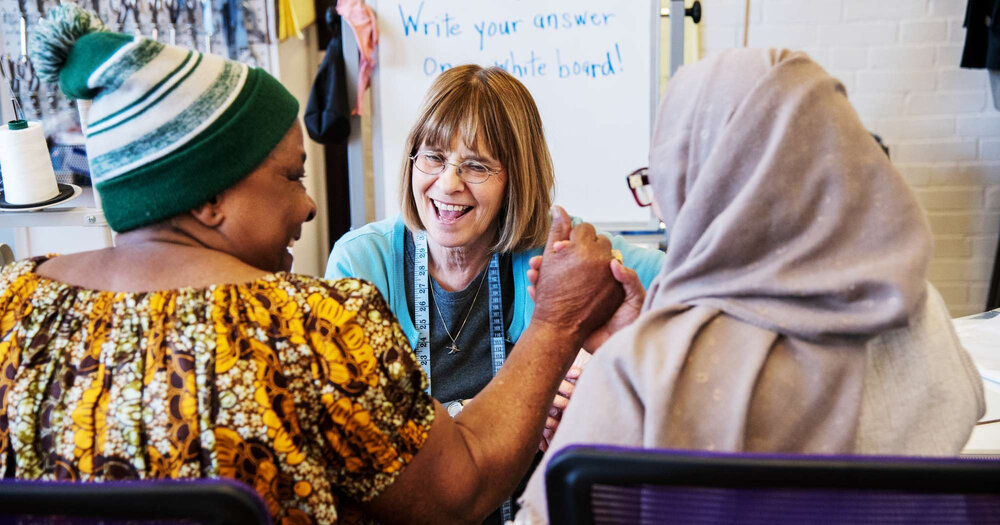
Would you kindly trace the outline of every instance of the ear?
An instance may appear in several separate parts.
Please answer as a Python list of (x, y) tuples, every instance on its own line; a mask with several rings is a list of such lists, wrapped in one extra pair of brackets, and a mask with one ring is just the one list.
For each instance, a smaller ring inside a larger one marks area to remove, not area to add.
[(224, 222), (225, 215), (219, 203), (218, 197), (213, 197), (205, 203), (192, 209), (189, 213), (199, 222), (203, 225), (209, 228), (216, 228)]

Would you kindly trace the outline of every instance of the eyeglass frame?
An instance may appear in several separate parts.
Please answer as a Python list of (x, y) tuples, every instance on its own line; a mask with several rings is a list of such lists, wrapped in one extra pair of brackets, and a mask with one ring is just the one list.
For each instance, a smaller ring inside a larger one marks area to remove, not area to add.
[[(416, 166), (416, 158), (432, 152), (418, 152), (408, 157), (411, 161), (412, 167), (427, 175), (434, 176), (440, 175), (446, 171), (448, 166), (454, 166), (458, 177), (464, 182), (471, 184), (483, 184), (492, 176), (497, 175), (503, 172), (503, 168), (493, 169), (481, 162), (477, 161), (468, 160), (457, 163), (452, 163), (445, 160), (440, 161), (443, 163), (441, 171), (434, 173), (429, 173)], [(486, 170), (487, 176), (481, 181), (470, 181), (465, 179), (462, 175), (461, 165), (467, 162), (474, 162), (483, 166)]]
[[(648, 202), (643, 203), (638, 194), (637, 189), (644, 187), (649, 186), (648, 167), (642, 167), (626, 175), (626, 183), (630, 190), (635, 201), (638, 206), (643, 207), (651, 206), (652, 202), (651, 196)], [(634, 186), (633, 182), (635, 177), (639, 177), (639, 184)]]

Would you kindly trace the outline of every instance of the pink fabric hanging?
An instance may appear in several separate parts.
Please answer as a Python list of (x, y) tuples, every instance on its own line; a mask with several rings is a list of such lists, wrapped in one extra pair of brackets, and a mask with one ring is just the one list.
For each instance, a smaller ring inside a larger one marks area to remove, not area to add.
[(378, 31), (374, 11), (361, 0), (338, 0), (336, 10), (352, 28), (357, 42), (360, 56), (359, 70), (358, 74), (356, 107), (352, 111), (352, 115), (361, 115), (364, 92), (369, 86), (371, 73), (375, 66), (375, 56), (374, 51), (378, 41)]

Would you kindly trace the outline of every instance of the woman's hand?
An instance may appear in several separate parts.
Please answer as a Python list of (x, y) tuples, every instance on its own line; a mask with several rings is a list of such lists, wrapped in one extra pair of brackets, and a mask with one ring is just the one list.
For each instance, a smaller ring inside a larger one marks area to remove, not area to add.
[(542, 436), (542, 440), (539, 444), (539, 449), (543, 452), (547, 451), (552, 439), (561, 420), (562, 414), (569, 402), (578, 379), (583, 370), (582, 365), (572, 365), (560, 385), (557, 393), (549, 410)]
[[(637, 274), (633, 269), (626, 267), (617, 260), (612, 260), (610, 264), (612, 275), (623, 287), (625, 291), (625, 299), (621, 305), (607, 322), (591, 333), (583, 343), (583, 348), (590, 352), (594, 352), (612, 335), (622, 328), (629, 325), (639, 316), (645, 296), (645, 290)], [(535, 293), (534, 286), (537, 280), (542, 262), (543, 256), (535, 256), (529, 260), (529, 269), (527, 273), (530, 284), (528, 288), (529, 295), (534, 301)], [(565, 244), (564, 242), (557, 242), (553, 247), (554, 252), (560, 251)]]
[(529, 279), (533, 284), (528, 291), (536, 302), (531, 323), (539, 323), (569, 336), (571, 341), (579, 345), (592, 333), (607, 322), (611, 315), (617, 311), (625, 297), (625, 292), (614, 276), (608, 269), (612, 259), (610, 240), (606, 236), (597, 234), (592, 225), (583, 223), (573, 226), (569, 216), (560, 206), (553, 206), (553, 223), (544, 253), (544, 269), (540, 262), (529, 271)]

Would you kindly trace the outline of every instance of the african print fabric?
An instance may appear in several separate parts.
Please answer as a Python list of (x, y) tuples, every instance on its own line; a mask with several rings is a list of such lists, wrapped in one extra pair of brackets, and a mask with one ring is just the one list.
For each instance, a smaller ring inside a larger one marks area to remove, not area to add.
[(426, 379), (393, 315), (374, 286), (357, 279), (326, 280), (286, 273), (272, 274), (247, 284), (140, 293), (124, 293), (89, 290), (46, 279), (33, 272), (43, 258), (10, 264), (0, 274), (0, 471), (25, 479), (93, 481), (153, 478), (231, 477), (257, 489), (277, 523), (341, 523), (358, 518), (357, 503), (372, 499), (390, 484), (424, 443), (433, 417), (433, 403), (425, 391)]

